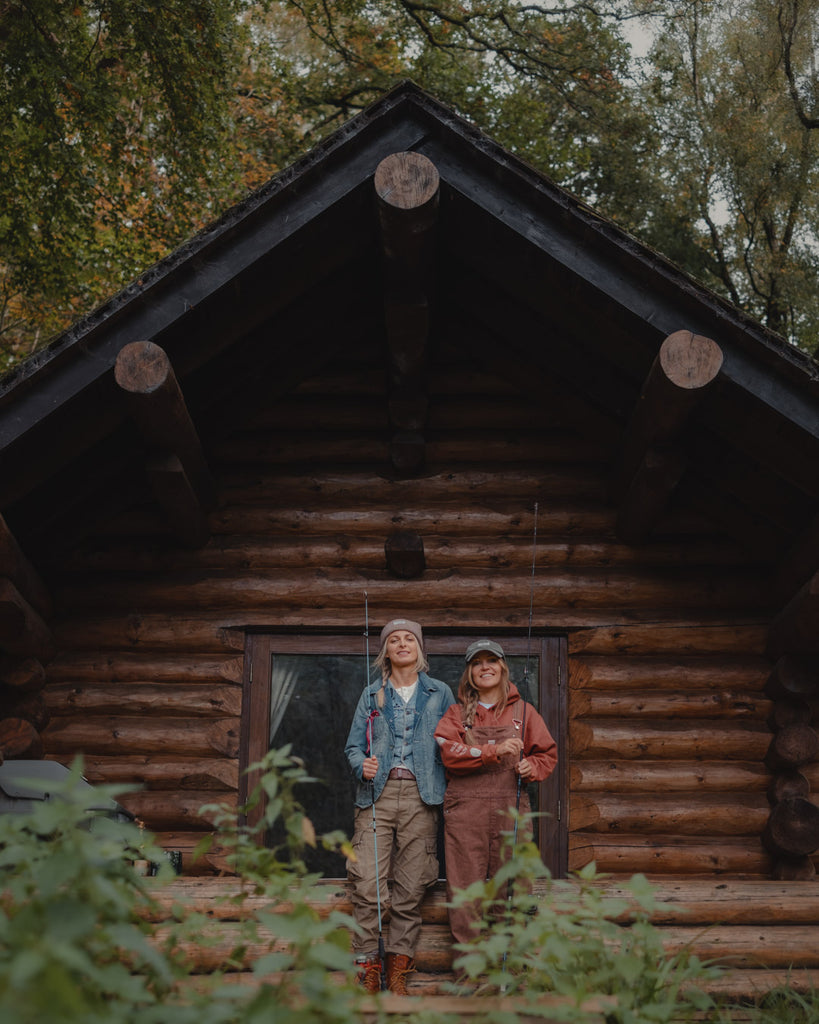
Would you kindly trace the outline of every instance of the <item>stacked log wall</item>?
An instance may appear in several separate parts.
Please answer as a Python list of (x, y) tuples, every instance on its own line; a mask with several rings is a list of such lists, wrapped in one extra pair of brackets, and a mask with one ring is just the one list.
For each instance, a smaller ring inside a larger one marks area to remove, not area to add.
[[(198, 810), (218, 798), (237, 800), (244, 638), (246, 629), (327, 627), (361, 630), (365, 588), (372, 622), (408, 613), (437, 630), (527, 630), (532, 585), (533, 630), (567, 634), (569, 659), (568, 742), (562, 754), (569, 764), (569, 867), (576, 869), (593, 859), (604, 871), (765, 877), (771, 868), (760, 838), (769, 812), (764, 756), (772, 737), (766, 721), (772, 706), (762, 690), (771, 667), (764, 655), (769, 595), (765, 572), (741, 549), (692, 512), (677, 512), (642, 546), (619, 543), (606, 487), (615, 435), (589, 438), (582, 422), (567, 421), (567, 401), (526, 400), (490, 376), (464, 371), (462, 362), (434, 368), (422, 473), (402, 480), (391, 472), (383, 374), (348, 366), (311, 381), (209, 454), (219, 500), (209, 519), (210, 541), (198, 551), (177, 546), (151, 506), (133, 511), (45, 570), (56, 599), (54, 630), (58, 654), (48, 666), (49, 725), (44, 735), (48, 756), (65, 761), (82, 751), (90, 781), (140, 783), (145, 789), (121, 798), (169, 848), (183, 849), (186, 871), (219, 869), (218, 855), (194, 868), (189, 853), (210, 822)], [(419, 579), (399, 579), (385, 568), (385, 541), (394, 530), (411, 530), (423, 538), (426, 569)], [(531, 579), (534, 502), (538, 503), (536, 571)]]

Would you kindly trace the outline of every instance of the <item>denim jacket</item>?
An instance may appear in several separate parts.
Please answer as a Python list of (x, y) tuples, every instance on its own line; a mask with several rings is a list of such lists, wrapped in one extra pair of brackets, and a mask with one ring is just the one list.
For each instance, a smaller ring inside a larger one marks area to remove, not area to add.
[[(345, 755), (358, 782), (355, 799), (356, 807), (367, 807), (381, 795), (392, 763), (396, 739), (394, 726), (393, 691), (390, 685), (385, 686), (383, 707), (378, 707), (376, 696), (381, 687), (380, 678), (364, 690), (358, 702), (345, 747)], [(413, 738), (413, 761), (417, 785), (422, 800), (430, 806), (442, 804), (446, 785), (444, 769), (433, 733), (443, 714), (455, 699), (449, 686), (421, 672), (418, 678), (418, 686), (415, 697), (415, 724)], [(362, 763), (368, 755), (368, 719), (371, 724), (372, 745), (371, 753), (378, 758), (379, 769), (372, 783), (362, 779)]]

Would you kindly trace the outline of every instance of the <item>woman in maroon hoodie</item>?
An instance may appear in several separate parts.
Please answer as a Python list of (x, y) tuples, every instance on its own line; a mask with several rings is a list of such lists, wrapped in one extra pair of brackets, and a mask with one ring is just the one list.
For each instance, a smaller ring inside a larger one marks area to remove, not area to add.
[[(448, 779), (443, 808), (447, 887), (450, 900), (454, 891), (493, 876), (501, 864), (502, 833), (513, 831), (518, 777), (525, 783), (544, 780), (552, 773), (557, 761), (556, 744), (541, 716), (531, 704), (526, 704), (511, 679), (503, 650), (499, 643), (485, 639), (470, 644), (465, 653), (466, 668), (460, 680), (457, 703), (449, 708), (434, 731)], [(475, 937), (476, 910), (471, 906), (449, 908), (450, 925), (455, 942), (467, 942)], [(522, 787), (519, 812), (524, 815), (530, 811), (528, 795)]]

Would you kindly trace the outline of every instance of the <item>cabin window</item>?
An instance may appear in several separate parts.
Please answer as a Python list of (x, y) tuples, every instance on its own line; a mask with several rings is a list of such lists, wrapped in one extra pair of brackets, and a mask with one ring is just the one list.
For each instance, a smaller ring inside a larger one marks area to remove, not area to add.
[[(310, 636), (287, 634), (249, 634), (247, 638), (241, 769), (259, 760), (269, 748), (290, 744), (317, 782), (299, 796), (319, 833), (339, 829), (349, 835), (352, 830), (355, 785), (343, 752), (349, 726), (367, 675), (363, 636)], [(565, 756), (565, 637), (526, 636), (500, 637), (508, 659), (512, 680), (541, 712), (558, 744), (559, 765), (551, 779), (529, 788), (533, 808), (545, 812), (535, 823), (536, 838), (547, 866), (556, 877), (566, 874), (566, 838), (563, 791), (566, 773)], [(430, 675), (449, 684), (455, 694), (464, 665), (463, 652), (474, 636), (425, 634)], [(344, 859), (323, 851), (309, 851), (308, 866), (328, 877), (344, 877)], [(242, 800), (253, 782), (243, 773)]]

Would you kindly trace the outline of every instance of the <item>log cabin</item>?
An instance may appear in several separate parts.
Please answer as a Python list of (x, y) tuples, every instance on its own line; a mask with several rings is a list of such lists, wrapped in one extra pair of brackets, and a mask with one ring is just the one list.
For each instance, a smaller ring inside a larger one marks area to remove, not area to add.
[[(811, 985), (819, 978), (819, 732), (819, 370), (816, 363), (502, 148), (409, 82), (399, 86), (0, 382), (0, 747), (4, 758), (70, 760), (82, 753), (88, 781), (140, 785), (121, 802), (184, 860), (179, 887), (207, 899), (228, 882), (218, 850), (195, 862), (191, 851), (212, 825), (198, 810), (217, 799), (240, 805), (254, 779), (247, 771), (271, 745), (290, 743), (320, 782), (304, 799), (318, 829), (352, 828), (352, 788), (341, 749), (381, 624), (402, 613), (423, 622), (432, 675), (456, 683), (468, 641), (487, 633), (504, 643), (515, 678), (546, 719), (559, 744), (559, 768), (536, 792), (540, 851), (555, 876), (595, 863), (615, 888), (635, 872), (649, 875), (666, 901), (670, 944), (688, 943), (733, 967), (724, 990), (744, 996), (782, 982)], [(438, 894), (432, 898), (416, 989), (431, 992), (450, 964)], [(328, 854), (315, 865), (342, 894), (343, 864)]]

